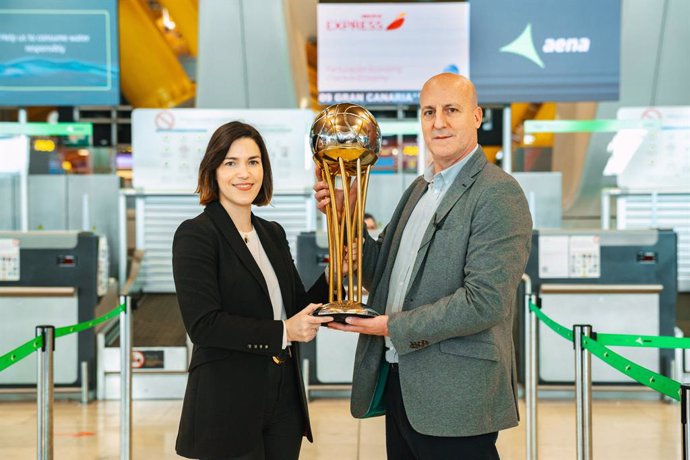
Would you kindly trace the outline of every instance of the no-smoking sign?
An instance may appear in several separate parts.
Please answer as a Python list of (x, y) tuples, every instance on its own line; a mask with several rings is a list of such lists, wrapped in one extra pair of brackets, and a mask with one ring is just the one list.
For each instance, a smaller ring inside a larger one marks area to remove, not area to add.
[(161, 130), (169, 130), (174, 128), (175, 122), (175, 118), (172, 112), (168, 111), (162, 111), (155, 115), (154, 122), (157, 128)]
[(140, 351), (132, 351), (132, 367), (135, 368), (141, 368), (144, 366), (145, 362), (145, 358), (144, 354)]

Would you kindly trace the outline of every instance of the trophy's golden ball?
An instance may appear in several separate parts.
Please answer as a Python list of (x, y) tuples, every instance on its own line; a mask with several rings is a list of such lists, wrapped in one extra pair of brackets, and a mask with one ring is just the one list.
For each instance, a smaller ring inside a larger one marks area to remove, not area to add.
[(343, 159), (348, 174), (355, 174), (357, 159), (360, 159), (361, 168), (372, 165), (376, 162), (381, 146), (381, 136), (380, 127), (371, 113), (364, 107), (349, 103), (340, 103), (328, 107), (317, 115), (310, 131), (310, 146), (316, 163), (320, 165), (325, 161), (333, 172), (339, 170), (339, 159)]

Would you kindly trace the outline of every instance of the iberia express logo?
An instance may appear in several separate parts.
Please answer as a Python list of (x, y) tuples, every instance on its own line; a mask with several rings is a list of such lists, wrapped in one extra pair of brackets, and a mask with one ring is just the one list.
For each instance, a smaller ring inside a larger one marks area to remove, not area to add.
[(386, 25), (383, 15), (379, 14), (363, 14), (359, 17), (354, 19), (330, 20), (326, 21), (326, 30), (331, 31), (390, 31), (399, 29), (404, 25), (406, 13), (402, 12), (394, 20)]
[(401, 28), (405, 21), (405, 17), (406, 13), (400, 13), (386, 28), (386, 30), (395, 30)]

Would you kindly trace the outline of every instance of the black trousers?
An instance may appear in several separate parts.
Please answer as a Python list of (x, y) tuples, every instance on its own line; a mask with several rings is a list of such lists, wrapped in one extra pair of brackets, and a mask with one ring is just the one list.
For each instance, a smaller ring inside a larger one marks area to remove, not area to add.
[(386, 387), (386, 437), (387, 459), (392, 460), (449, 460), (453, 459), (462, 460), (498, 460), (499, 456), (495, 445), (498, 435), (498, 431), (477, 436), (463, 437), (439, 437), (426, 435), (418, 433), (410, 424), (404, 408), (397, 365), (391, 365), (388, 381)]
[(269, 368), (267, 389), (265, 399), (263, 418), (263, 434), (260, 444), (249, 453), (238, 457), (206, 458), (201, 460), (297, 460), (299, 456), (305, 424), (299, 393), (299, 386), (298, 376), (291, 357), (282, 365), (272, 364)]

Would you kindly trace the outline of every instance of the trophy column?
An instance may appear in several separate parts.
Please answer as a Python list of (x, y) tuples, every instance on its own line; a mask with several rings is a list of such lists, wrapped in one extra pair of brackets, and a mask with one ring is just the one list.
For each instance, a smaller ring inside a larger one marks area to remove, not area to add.
[[(327, 184), (330, 197), (330, 202), (326, 210), (329, 250), (329, 303), (313, 313), (319, 316), (333, 316), (337, 322), (344, 322), (347, 316), (373, 317), (379, 313), (362, 306), (362, 249), (364, 225), (363, 219), (366, 200), (366, 195), (371, 169), (376, 161), (381, 144), (380, 129), (372, 114), (363, 107), (353, 104), (337, 104), (327, 108), (317, 116), (311, 128), (310, 137), (314, 160), (321, 169), (323, 178)], [(343, 267), (346, 263), (351, 274), (354, 267), (357, 274), (347, 277), (347, 295), (343, 295)], [(339, 214), (336, 206), (336, 191), (339, 184), (342, 188), (343, 206)], [(351, 187), (355, 187), (355, 202), (351, 203)]]
[[(342, 158), (339, 161), (339, 169), (334, 173), (325, 160), (320, 166), (329, 189), (331, 204), (328, 205), (326, 214), (328, 233), (329, 255), (329, 280), (337, 280), (330, 283), (329, 302), (345, 303), (351, 306), (362, 305), (362, 260), (360, 256), (362, 252), (363, 232), (364, 223), (363, 218), (366, 201), (367, 185), (372, 165), (367, 166), (363, 171), (360, 159), (357, 158), (353, 176), (349, 173)], [(340, 175), (344, 196), (343, 211), (339, 217), (335, 205), (335, 196), (336, 178)], [(356, 286), (354, 276), (348, 276), (347, 295), (344, 301), (343, 296), (343, 276), (342, 269), (346, 261), (349, 268), (356, 264)], [(353, 213), (350, 199), (351, 187), (356, 187), (356, 200)], [(354, 254), (359, 256), (353, 261)]]

